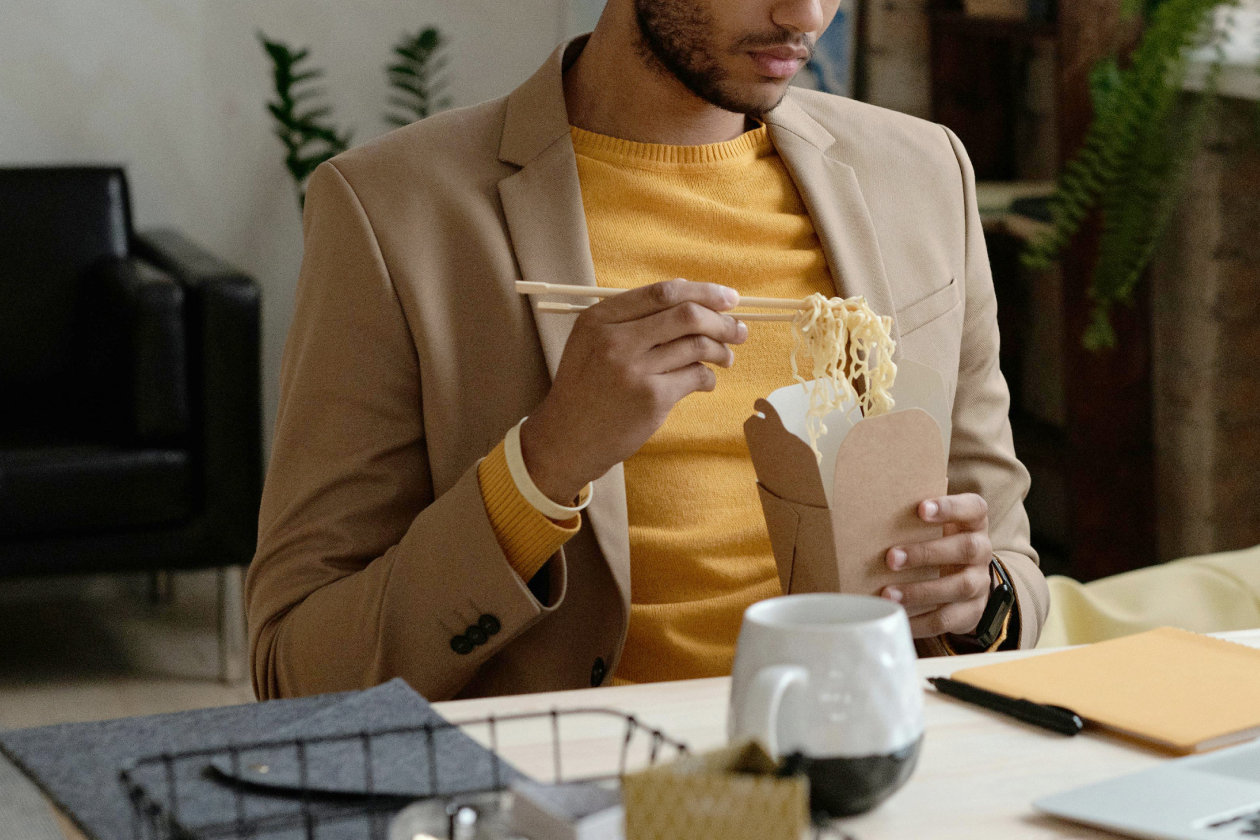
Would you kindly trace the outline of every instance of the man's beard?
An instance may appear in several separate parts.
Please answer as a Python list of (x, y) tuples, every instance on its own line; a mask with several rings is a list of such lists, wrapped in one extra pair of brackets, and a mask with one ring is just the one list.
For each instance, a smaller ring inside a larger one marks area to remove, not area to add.
[[(772, 101), (739, 90), (729, 82), (729, 74), (718, 58), (712, 16), (692, 0), (635, 0), (636, 18), (641, 37), (641, 51), (645, 60), (654, 68), (672, 75), (697, 97), (721, 109), (754, 117), (760, 117), (777, 106), (786, 94), (786, 88)], [(734, 45), (733, 54), (741, 47), (751, 50), (787, 45), (804, 45), (812, 54), (814, 46), (812, 40), (784, 29), (773, 33), (744, 36)]]

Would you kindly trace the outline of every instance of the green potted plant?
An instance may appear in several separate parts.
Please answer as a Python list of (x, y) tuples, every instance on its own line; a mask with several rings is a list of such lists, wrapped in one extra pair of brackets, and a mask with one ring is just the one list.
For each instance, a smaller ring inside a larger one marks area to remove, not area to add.
[[(1183, 190), (1186, 170), (1200, 143), (1215, 96), (1223, 57), (1220, 45), (1225, 34), (1213, 25), (1215, 9), (1237, 7), (1239, 0), (1147, 0), (1126, 0), (1124, 15), (1143, 15), (1144, 34), (1123, 65), (1114, 57), (1100, 61), (1089, 76), (1094, 115), (1082, 147), (1060, 173), (1050, 204), (1052, 228), (1031, 242), (1023, 256), (1024, 264), (1037, 270), (1048, 267), (1096, 208), (1101, 214), (1101, 227), (1097, 259), (1089, 292), (1093, 302), (1093, 318), (1082, 339), (1086, 347), (1096, 351), (1114, 346), (1116, 339), (1109, 314), (1114, 304), (1131, 304), (1133, 292), (1161, 239)], [(1216, 57), (1207, 74), (1204, 91), (1188, 108), (1181, 95), (1190, 49), (1214, 47)]]
[(412, 35), (404, 34), (394, 47), (395, 61), (385, 69), (389, 82), (395, 93), (389, 102), (400, 110), (386, 115), (385, 120), (394, 126), (401, 127), (450, 106), (450, 99), (442, 95), (447, 82), (442, 73), (446, 65), (446, 57), (440, 53), (447, 43), (436, 27), (427, 27)]
[[(295, 49), (260, 32), (258, 38), (271, 63), (275, 99), (266, 105), (275, 122), (275, 132), (285, 150), (285, 163), (295, 185), (299, 207), (303, 207), (306, 182), (320, 164), (350, 147), (353, 131), (340, 129), (331, 119), (332, 106), (325, 101), (326, 92), (313, 83), (324, 75), (324, 70), (309, 66), (310, 48)], [(394, 46), (394, 62), (386, 67), (387, 81), (394, 91), (389, 103), (397, 110), (385, 113), (385, 122), (397, 127), (408, 124), (449, 106), (450, 100), (442, 94), (447, 82), (443, 72), (447, 59), (440, 53), (447, 43), (437, 28), (428, 26), (413, 34), (404, 34)]]

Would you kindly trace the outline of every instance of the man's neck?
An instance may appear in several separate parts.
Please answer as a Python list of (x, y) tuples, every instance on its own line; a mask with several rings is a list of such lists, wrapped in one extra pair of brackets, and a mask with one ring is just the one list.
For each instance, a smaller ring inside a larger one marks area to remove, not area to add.
[(564, 90), (570, 124), (585, 130), (632, 141), (673, 145), (698, 145), (732, 140), (745, 131), (747, 122), (745, 115), (723, 110), (697, 97), (672, 75), (662, 69), (649, 66), (639, 51), (639, 33), (629, 4), (615, 4), (628, 12), (622, 16), (608, 8), (580, 55), (564, 75)]

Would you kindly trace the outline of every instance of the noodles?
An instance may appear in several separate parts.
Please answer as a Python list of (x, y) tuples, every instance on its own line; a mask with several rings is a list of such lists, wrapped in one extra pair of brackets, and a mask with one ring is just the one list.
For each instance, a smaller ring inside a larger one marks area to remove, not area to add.
[(792, 377), (803, 384), (807, 381), (798, 371), (796, 356), (803, 349), (812, 361), (814, 386), (809, 389), (809, 406), (806, 416), (806, 428), (811, 448), (820, 464), (822, 457), (816, 441), (828, 431), (823, 421), (824, 416), (852, 399), (865, 418), (886, 413), (893, 408), (894, 402), (889, 392), (897, 371), (892, 356), (895, 345), (891, 337), (891, 318), (877, 315), (868, 305), (863, 297), (828, 299), (819, 292), (805, 299), (807, 304), (792, 322), (794, 346), (791, 362)]

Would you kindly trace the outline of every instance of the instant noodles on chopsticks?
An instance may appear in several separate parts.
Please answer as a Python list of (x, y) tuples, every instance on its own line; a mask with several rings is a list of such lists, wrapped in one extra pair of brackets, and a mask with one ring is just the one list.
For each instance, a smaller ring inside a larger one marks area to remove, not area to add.
[[(935, 370), (909, 360), (894, 361), (891, 317), (876, 314), (862, 297), (828, 299), (817, 294), (801, 300), (741, 297), (740, 307), (780, 309), (785, 313), (728, 313), (743, 320), (790, 322), (795, 339), (792, 357), (786, 361), (795, 382), (758, 400), (744, 427), (783, 592), (835, 592), (877, 595), (886, 585), (931, 579), (940, 573), (934, 568), (891, 571), (884, 560), (889, 547), (942, 537), (942, 526), (925, 523), (916, 515), (919, 502), (947, 493), (946, 467), (951, 430), (950, 411), (942, 379)], [(621, 289), (517, 282), (519, 293), (601, 298), (621, 293)], [(555, 302), (539, 302), (541, 312), (580, 312), (586, 306)], [(808, 379), (799, 368), (795, 357), (802, 351), (811, 359)]]
[(795, 383), (758, 400), (744, 427), (782, 588), (785, 593), (820, 591), (878, 595), (885, 585), (930, 579), (939, 575), (935, 568), (891, 571), (884, 560), (889, 547), (941, 537), (942, 527), (925, 523), (916, 515), (919, 502), (947, 493), (946, 466), (951, 428), (949, 408), (941, 376), (927, 366), (903, 359), (895, 364), (890, 317), (876, 315), (861, 298), (827, 301), (817, 294), (792, 322), (797, 344), (812, 360), (812, 378), (806, 379), (791, 362)]
[(811, 358), (814, 386), (808, 387), (809, 405), (806, 415), (806, 430), (810, 447), (821, 464), (822, 457), (817, 445), (818, 438), (828, 432), (823, 417), (835, 410), (848, 405), (850, 413), (857, 408), (865, 418), (887, 413), (896, 404), (889, 392), (898, 370), (892, 358), (895, 349), (891, 334), (891, 318), (874, 313), (862, 297), (848, 299), (828, 298), (819, 293), (804, 299), (802, 307), (791, 322), (795, 341), (790, 363), (793, 379), (805, 386), (807, 381), (798, 371), (797, 356), (802, 349)]

